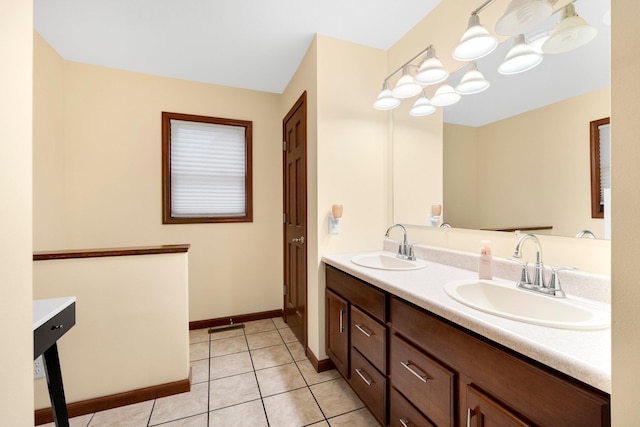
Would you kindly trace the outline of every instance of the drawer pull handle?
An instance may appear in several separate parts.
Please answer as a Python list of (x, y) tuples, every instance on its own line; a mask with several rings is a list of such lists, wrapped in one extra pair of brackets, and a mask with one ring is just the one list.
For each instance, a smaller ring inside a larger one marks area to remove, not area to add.
[(339, 317), (339, 330), (341, 334), (344, 332), (344, 326), (343, 322), (344, 310), (340, 310)]
[(369, 338), (373, 335), (373, 333), (368, 331), (366, 328), (358, 324), (355, 324), (355, 327), (366, 336)]
[(416, 371), (417, 368), (414, 369), (412, 366), (415, 366), (408, 362), (400, 362), (403, 367), (405, 368), (416, 377), (422, 381), (422, 382), (426, 383), (428, 379), (427, 375)]
[(467, 421), (466, 425), (467, 427), (471, 427), (471, 420), (475, 414), (474, 412), (475, 412), (472, 408), (468, 408), (467, 411)]
[[(356, 372), (363, 381), (369, 386), (373, 385), (372, 384), (372, 380), (369, 379), (365, 377), (362, 370), (358, 368), (355, 369)], [(364, 372), (365, 374), (367, 373), (365, 372)]]
[(399, 421), (403, 427), (409, 427), (414, 426), (414, 423), (407, 419), (400, 418)]
[(58, 330), (63, 328), (65, 326), (62, 324), (58, 325), (53, 325), (51, 326), (51, 330)]

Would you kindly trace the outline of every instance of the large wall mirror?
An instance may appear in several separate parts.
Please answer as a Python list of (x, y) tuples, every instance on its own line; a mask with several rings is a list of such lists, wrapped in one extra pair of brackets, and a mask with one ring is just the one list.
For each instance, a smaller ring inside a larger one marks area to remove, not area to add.
[[(463, 96), (461, 101), (426, 117), (410, 117), (405, 103), (393, 112), (393, 221), (414, 225), (427, 225), (431, 205), (442, 205), (442, 219), (456, 228), (501, 230), (517, 229), (561, 236), (575, 236), (586, 229), (598, 238), (605, 238), (605, 218), (592, 218), (591, 195), (590, 122), (610, 115), (610, 22), (607, 18), (610, 5), (609, 0), (577, 0), (573, 3), (579, 15), (598, 30), (598, 36), (586, 45), (563, 54), (545, 54), (542, 63), (532, 70), (513, 75), (501, 75), (496, 71), (512, 44), (511, 39), (502, 42), (493, 53), (477, 61), (478, 68), (491, 83), (490, 88), (482, 93)], [(529, 41), (538, 33), (553, 29), (560, 17), (557, 11), (547, 22), (525, 37)], [(449, 82), (454, 88), (468, 67), (461, 63), (462, 67), (450, 75)], [(451, 52), (438, 52), (442, 56)]]

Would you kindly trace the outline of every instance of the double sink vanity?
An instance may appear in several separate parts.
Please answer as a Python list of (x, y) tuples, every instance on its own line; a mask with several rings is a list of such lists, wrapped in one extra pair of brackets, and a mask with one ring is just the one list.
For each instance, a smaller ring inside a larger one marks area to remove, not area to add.
[[(416, 245), (417, 260), (409, 260), (387, 251), (325, 256), (326, 274), (326, 352), (336, 367), (382, 425), (399, 426), (610, 426), (610, 306), (605, 302), (573, 296), (570, 272), (566, 297), (558, 298), (518, 288), (519, 267), (506, 260), (494, 260), (494, 268), (500, 279), (479, 281), (477, 270), (478, 256)], [(600, 286), (603, 279), (577, 275), (576, 287)]]

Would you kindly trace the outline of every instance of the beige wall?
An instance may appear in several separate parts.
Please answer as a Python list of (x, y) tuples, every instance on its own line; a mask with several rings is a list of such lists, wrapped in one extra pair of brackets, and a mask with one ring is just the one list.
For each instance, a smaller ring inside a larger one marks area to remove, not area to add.
[[(51, 111), (62, 104), (62, 112), (53, 117), (60, 117), (62, 130), (43, 115), (39, 115), (34, 154), (38, 171), (34, 196), (39, 210), (34, 222), (36, 250), (131, 246), (180, 243), (190, 243), (190, 320), (199, 320), (278, 309), (282, 306), (281, 203), (281, 140), (278, 95), (147, 75), (66, 61), (62, 61), (62, 73), (59, 59), (43, 41), (35, 45), (38, 82), (37, 111)], [(163, 111), (233, 118), (253, 121), (253, 171), (254, 219), (253, 223), (162, 225), (161, 220), (161, 140), (160, 118)], [(50, 230), (61, 217), (68, 223), (64, 233)], [(52, 154), (51, 164), (38, 159)], [(64, 189), (64, 204), (56, 196)], [(48, 137), (48, 129), (54, 130), (54, 136)], [(63, 142), (56, 136), (61, 133), (65, 137)]]
[(640, 354), (640, 320), (638, 305), (640, 298), (640, 288), (638, 284), (638, 243), (640, 239), (640, 224), (638, 220), (640, 209), (640, 167), (640, 123), (637, 116), (640, 96), (640, 84), (638, 80), (640, 61), (637, 51), (640, 47), (640, 29), (637, 24), (637, 18), (640, 14), (640, 4), (634, 0), (617, 0), (612, 2), (612, 204), (613, 208), (612, 241), (612, 340), (613, 344), (612, 383), (613, 425), (622, 427), (636, 425), (640, 416), (638, 397), (640, 390), (640, 364), (637, 359)]
[(0, 248), (0, 311), (4, 327), (2, 335), (2, 350), (0, 354), (0, 423), (9, 426), (28, 426), (33, 424), (33, 379), (32, 288), (31, 258), (32, 254), (32, 226), (31, 221), (32, 199), (31, 189), (32, 181), (32, 83), (33, 74), (32, 41), (33, 3), (20, 0), (0, 0), (0, 115), (1, 119), (0, 134), (0, 193), (2, 204), (0, 211), (0, 234), (2, 241)]
[[(67, 402), (70, 403), (188, 379), (189, 375), (188, 294), (188, 253), (39, 261), (33, 262), (34, 299), (76, 296), (76, 325), (59, 340), (59, 349)], [(50, 407), (50, 402), (45, 379), (36, 380), (35, 408)]]
[(479, 228), (476, 214), (478, 210), (478, 179), (481, 175), (477, 172), (479, 168), (478, 159), (478, 136), (476, 128), (445, 123), (443, 131), (444, 146), (443, 151), (443, 185), (444, 199), (443, 220), (460, 228), (470, 228), (475, 229)]
[[(604, 235), (604, 220), (591, 218), (589, 122), (598, 119), (610, 116), (610, 86), (592, 92), (487, 125), (476, 128), (445, 124), (445, 170), (454, 169), (445, 183), (447, 198), (456, 206), (463, 206), (469, 200), (477, 200), (477, 208), (447, 209), (445, 220), (460, 228), (486, 228), (552, 225), (551, 235), (573, 236), (583, 229), (589, 229), (602, 239)], [(475, 153), (475, 176), (469, 176), (465, 166), (472, 158)], [(457, 182), (458, 178), (467, 185), (473, 179), (478, 192), (471, 196), (469, 189)], [(464, 151), (473, 146), (473, 140), (478, 144), (472, 151)]]

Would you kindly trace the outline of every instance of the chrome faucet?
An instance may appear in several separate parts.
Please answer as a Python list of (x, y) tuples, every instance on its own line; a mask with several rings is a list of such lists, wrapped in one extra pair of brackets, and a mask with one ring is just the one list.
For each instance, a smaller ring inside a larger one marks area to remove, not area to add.
[(403, 238), (402, 242), (399, 242), (398, 252), (396, 256), (398, 258), (406, 259), (411, 260), (415, 260), (416, 258), (413, 251), (413, 246), (408, 243), (407, 236), (407, 232), (405, 227), (401, 224), (393, 224), (386, 230), (385, 237), (389, 238), (389, 234), (392, 229), (396, 227), (400, 227), (403, 231)]
[(579, 238), (588, 238), (595, 239), (596, 237), (594, 233), (589, 230), (582, 230), (574, 237)]
[(452, 228), (451, 224), (447, 222), (444, 222), (439, 225), (439, 228)]
[(525, 242), (531, 240), (536, 245), (536, 261), (534, 265), (534, 269), (533, 282), (529, 278), (527, 267), (528, 263), (522, 263), (522, 270), (521, 277), (516, 286), (528, 290), (541, 293), (552, 296), (559, 297), (565, 297), (565, 294), (560, 285), (558, 273), (559, 269), (553, 269), (552, 275), (548, 283), (545, 282), (544, 269), (544, 265), (542, 261), (542, 251), (540, 243), (537, 237), (532, 234), (524, 234), (518, 241), (513, 253), (513, 258), (522, 258), (521, 249)]

